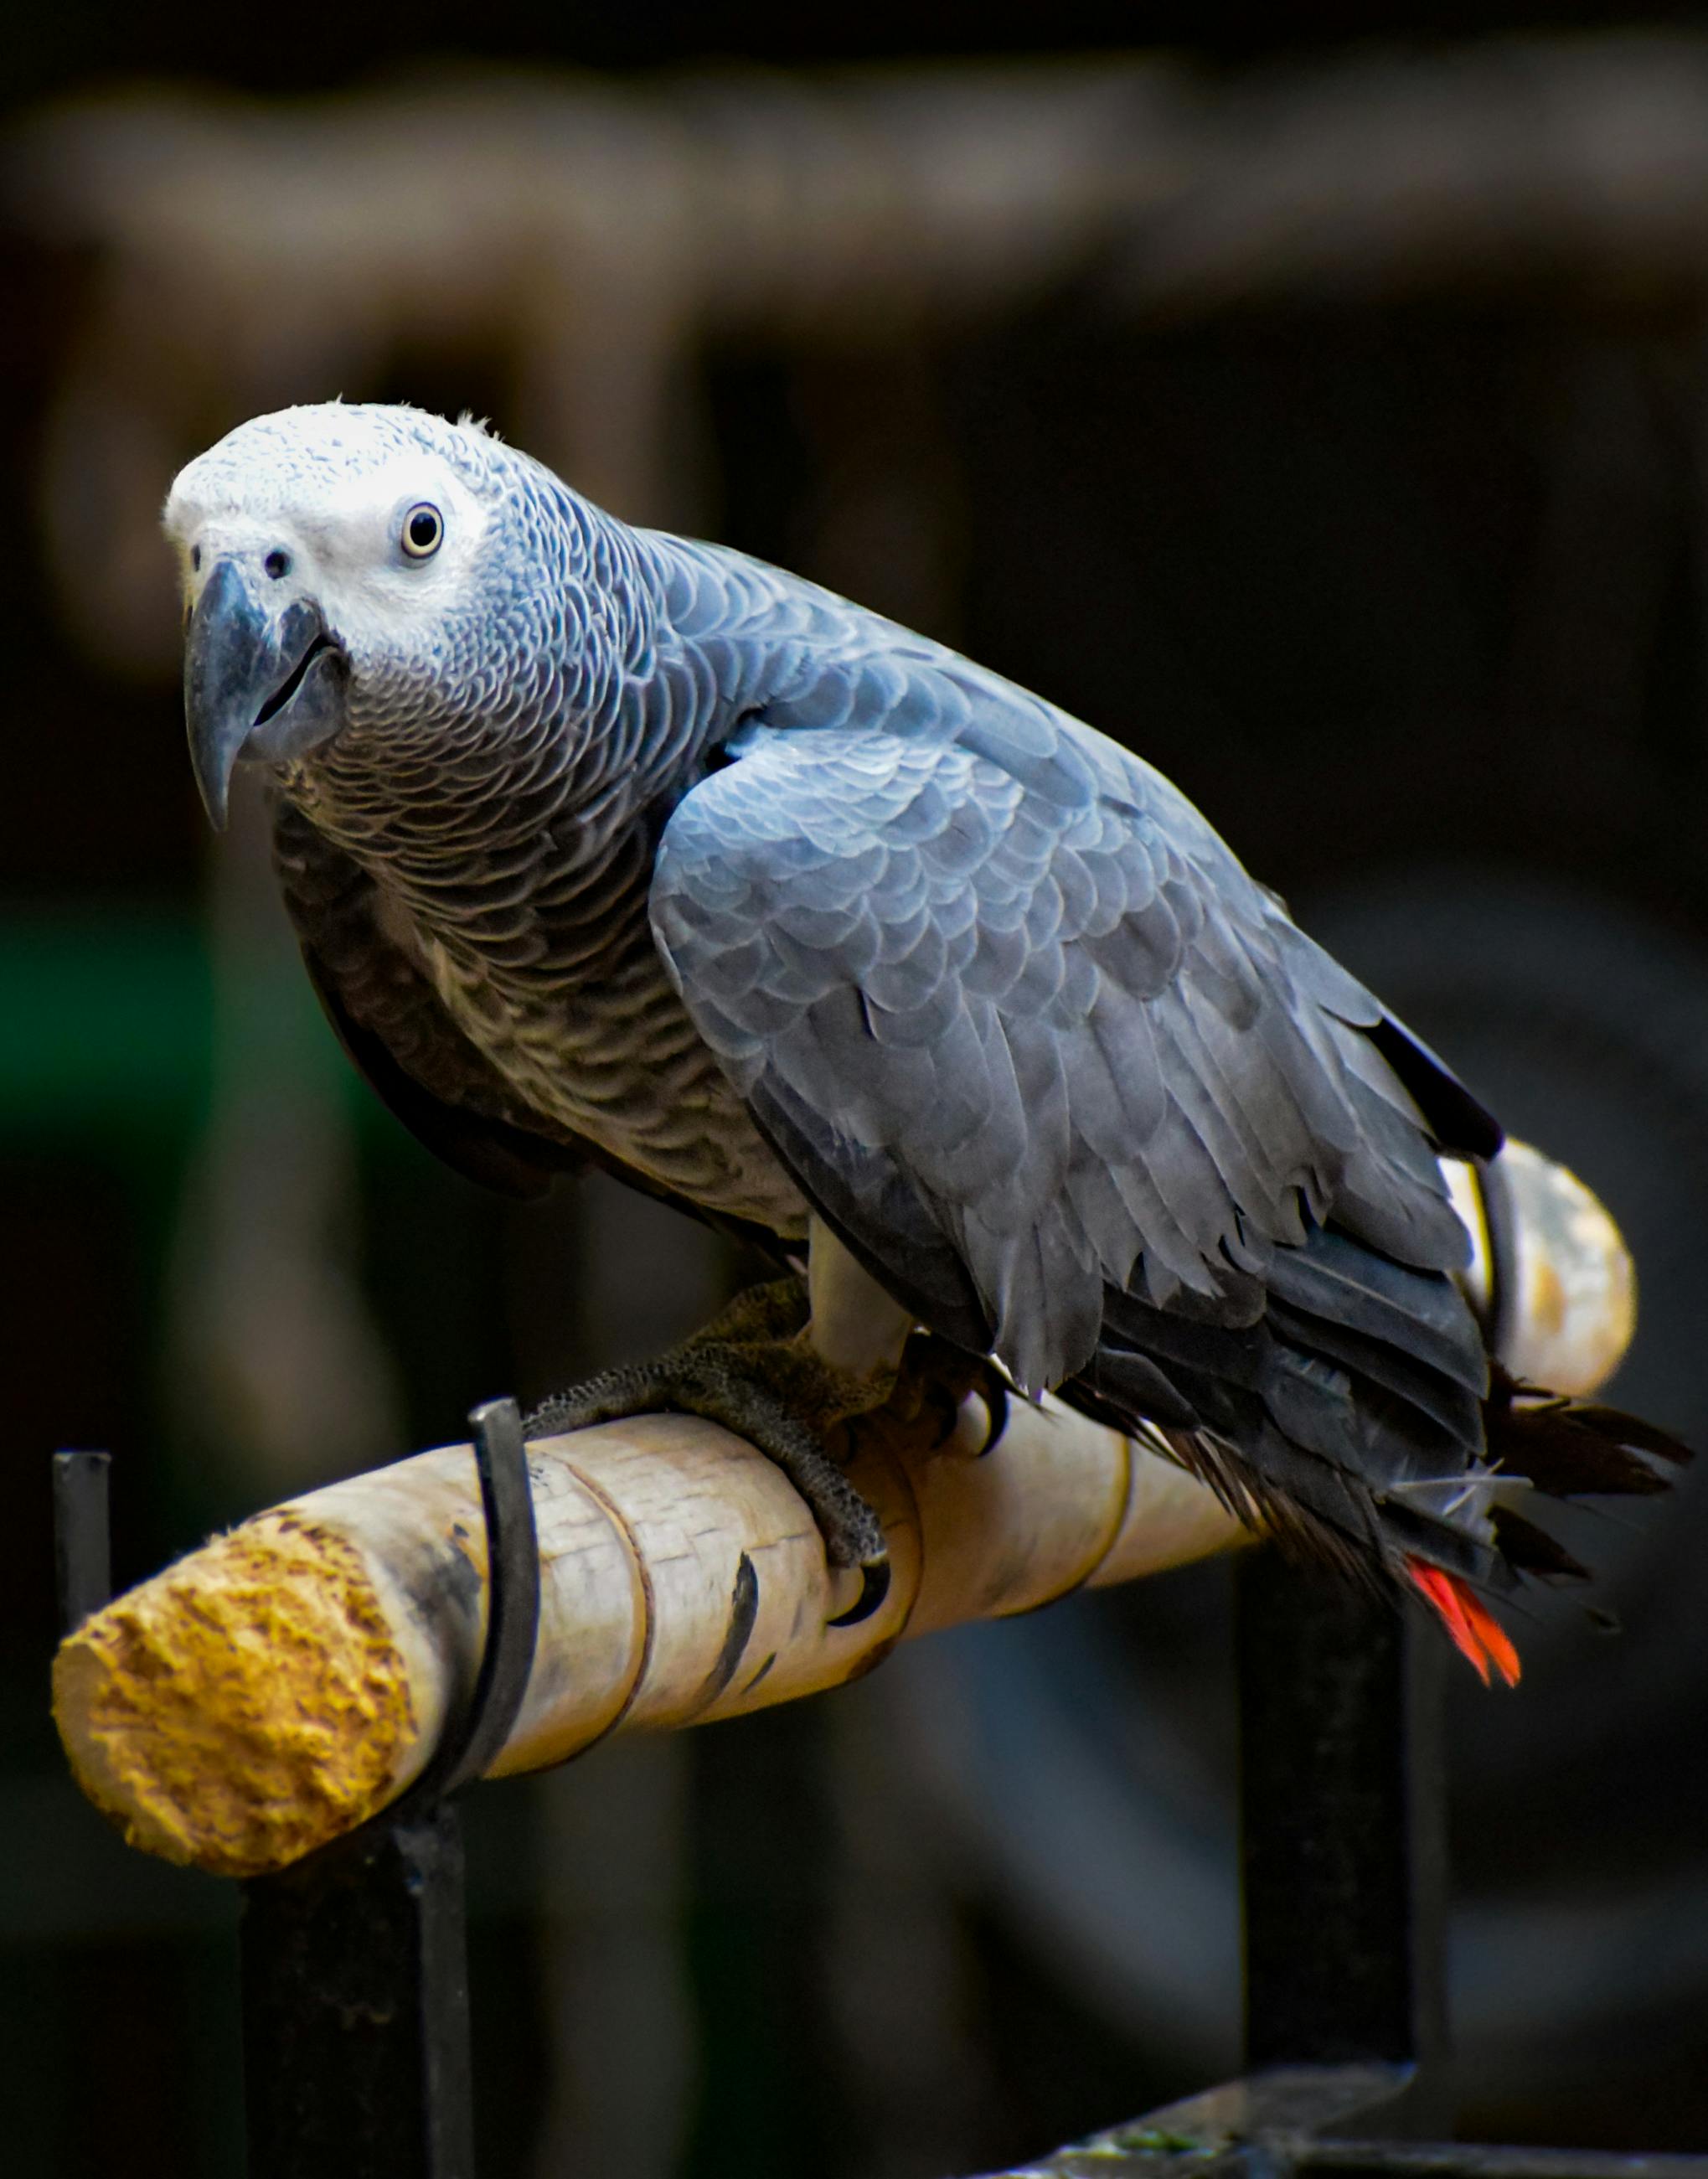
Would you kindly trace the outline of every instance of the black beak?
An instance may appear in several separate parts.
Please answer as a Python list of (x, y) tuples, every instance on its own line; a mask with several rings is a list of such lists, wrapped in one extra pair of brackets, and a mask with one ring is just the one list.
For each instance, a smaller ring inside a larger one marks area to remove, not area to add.
[(237, 562), (226, 557), (211, 569), (194, 608), (186, 638), (184, 675), (185, 715), (191, 760), (204, 804), (217, 830), (227, 822), (230, 776), (239, 760), (279, 763), (300, 755), (331, 738), (343, 723), (343, 663), (316, 606), (300, 596), (283, 600), (276, 611)]

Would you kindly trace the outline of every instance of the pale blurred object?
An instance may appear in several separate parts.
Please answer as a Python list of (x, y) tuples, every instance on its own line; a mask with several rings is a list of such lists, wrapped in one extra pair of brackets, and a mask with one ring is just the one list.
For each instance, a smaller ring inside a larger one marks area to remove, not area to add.
[(108, 667), (151, 676), (171, 670), (179, 641), (168, 568), (156, 534), (162, 484), (197, 447), (253, 414), (383, 384), (404, 356), (479, 357), (498, 367), (513, 393), (500, 425), (624, 518), (680, 526), (704, 505), (703, 454), (690, 387), (702, 344), (735, 337), (833, 340), (865, 349), (1019, 306), (1109, 241), (1136, 208), (1176, 185), (1179, 70), (1161, 63), (1063, 63), (797, 74), (730, 70), (670, 76), (644, 90), (572, 76), (422, 78), (360, 96), (285, 102), (135, 91), (42, 113), (11, 134), (10, 192), (27, 230), (43, 242), (94, 254), (93, 291), (54, 407), (47, 453), (45, 516), (64, 612), (85, 646)]
[(423, 75), (357, 96), (270, 101), (135, 90), (41, 111), (5, 137), (10, 205), (26, 235), (88, 260), (91, 286), (49, 426), (43, 507), (63, 612), (92, 654), (114, 669), (163, 676), (178, 648), (171, 585), (155, 534), (162, 485), (194, 450), (250, 415), (303, 400), (408, 392), (413, 358), (497, 370), (508, 393), (499, 424), (624, 518), (684, 527), (707, 504), (707, 452), (695, 369), (713, 343), (832, 348), (873, 357), (1015, 312), (1074, 281), (1135, 321), (1173, 322), (1268, 298), (1572, 286), (1593, 296), (1698, 305), (1708, 278), (1708, 40), (1637, 33), (1591, 39), (1485, 41), (1436, 52), (1372, 52), (1222, 84), (1156, 56), (835, 71), (681, 71), (636, 85), (550, 74)]
[(688, 1748), (678, 1737), (641, 1736), (616, 1741), (588, 1759), (541, 1779), (535, 1808), (541, 1915), (537, 1970), (554, 2062), (532, 2166), (542, 2179), (574, 2173), (623, 2175), (623, 2179), (674, 2179), (686, 2145), (700, 2072), (691, 1975), (681, 1939), (689, 1891), (686, 1846), (691, 1823)]
[[(1636, 1327), (1636, 1276), (1632, 1258), (1615, 1223), (1598, 1199), (1573, 1173), (1522, 1142), (1508, 1141), (1498, 1165), (1510, 1197), (1514, 1292), (1502, 1301), (1498, 1360), (1519, 1381), (1578, 1397), (1591, 1394), (1611, 1377), (1629, 1348)], [(1474, 1257), (1466, 1283), (1480, 1308), (1488, 1304), (1488, 1244), (1475, 1175), (1464, 1164), (1444, 1160), (1442, 1168), (1460, 1216), (1473, 1236)]]
[(946, 1825), (883, 1675), (849, 1688), (827, 1714), (827, 1800), (832, 1826), (827, 1940), (834, 1969), (827, 1992), (836, 2044), (850, 2077), (859, 2082), (860, 2179), (915, 2179), (919, 2173), (956, 2171), (1002, 2091), (999, 2065), (979, 2034), (986, 1976), (964, 1921), (964, 1897), (977, 1885), (964, 1841)]
[(177, 1431), (198, 1459), (220, 1462), (241, 1479), (240, 1498), (261, 1491), (290, 1493), (372, 1463), (398, 1440), (401, 1402), (394, 1364), (359, 1279), (361, 1222), (355, 1131), (344, 1063), (310, 994), (272, 879), (267, 819), (255, 793), (234, 797), (231, 829), (215, 844), (208, 866), (214, 1029), (212, 1102), (180, 1196), (167, 1296), (164, 1395)]
[(1178, 316), (1236, 308), (1264, 298), (1391, 296), (1426, 290), (1508, 294), (1514, 280), (1569, 285), (1617, 305), (1668, 294), (1699, 302), (1708, 272), (1708, 41), (1687, 32), (1639, 30), (1551, 39), (1511, 36), (1385, 52), (1365, 44), (1315, 67), (1256, 72), (1234, 80), (1213, 112), (1213, 134), (1175, 203), (1136, 236), (1119, 283), (1130, 305)]

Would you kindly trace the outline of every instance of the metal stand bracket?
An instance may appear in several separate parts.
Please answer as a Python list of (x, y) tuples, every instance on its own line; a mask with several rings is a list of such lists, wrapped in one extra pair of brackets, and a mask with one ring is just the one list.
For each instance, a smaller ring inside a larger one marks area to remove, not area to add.
[[(540, 1605), (537, 1543), (524, 1442), (516, 1402), (509, 1399), (479, 1407), (470, 1415), (487, 1538), (488, 1595), (486, 1644), (468, 1699), (425, 1772), (400, 1799), (351, 1834), (284, 1871), (245, 1883), (240, 1937), (248, 2171), (260, 2179), (473, 2179), (474, 2157), (463, 1846), (452, 1795), (485, 1770), (510, 1734), (531, 1671)], [(59, 1452), (52, 1463), (60, 1611), (68, 1633), (109, 1599), (110, 1570), (107, 1453)]]

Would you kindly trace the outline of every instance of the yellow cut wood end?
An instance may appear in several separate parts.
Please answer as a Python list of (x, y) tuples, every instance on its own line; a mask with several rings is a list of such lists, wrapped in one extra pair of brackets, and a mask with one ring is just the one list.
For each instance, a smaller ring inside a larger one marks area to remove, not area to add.
[(404, 1666), (360, 1553), (338, 1533), (283, 1513), (253, 1520), (103, 1608), (63, 1642), (54, 1663), (54, 1715), (80, 1787), (135, 1845), (173, 1861), (239, 1878), (276, 1868), (359, 1823), (385, 1801), (419, 1732)]

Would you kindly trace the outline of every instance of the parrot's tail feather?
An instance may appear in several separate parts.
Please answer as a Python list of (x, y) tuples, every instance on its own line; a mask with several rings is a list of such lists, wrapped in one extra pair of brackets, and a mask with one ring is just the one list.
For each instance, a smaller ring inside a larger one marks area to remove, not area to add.
[(1616, 1409), (1519, 1385), (1486, 1356), (1480, 1336), (1450, 1277), (1394, 1262), (1332, 1226), (1312, 1230), (1302, 1247), (1274, 1250), (1266, 1309), (1256, 1323), (1221, 1322), (1207, 1307), (1162, 1306), (1140, 1291), (1107, 1294), (1102, 1337), (1089, 1366), (1059, 1389), (1067, 1403), (1122, 1429), (1143, 1417), (1162, 1443), (1237, 1516), (1300, 1556), (1326, 1562), (1379, 1592), (1422, 1594), (1454, 1644), (1482, 1675), (1516, 1682), (1519, 1660), (1483, 1597), (1505, 1597), (1528, 1580), (1584, 1580), (1589, 1571), (1541, 1523), (1537, 1512), (1548, 1497), (1652, 1493), (1667, 1490), (1689, 1452), (1672, 1436)]
[(1454, 1644), (1476, 1671), (1486, 1686), (1491, 1684), (1491, 1666), (1508, 1688), (1517, 1685), (1522, 1674), (1518, 1652), (1502, 1627), (1463, 1578), (1443, 1571), (1413, 1556), (1405, 1562), (1409, 1578), (1440, 1619)]
[(1562, 1397), (1518, 1382), (1496, 1364), (1483, 1412), (1489, 1455), (1502, 1470), (1525, 1478), (1547, 1496), (1564, 1498), (1590, 1495), (1652, 1495), (1667, 1491), (1674, 1480), (1666, 1469), (1688, 1464), (1691, 1450), (1669, 1433), (1615, 1408)]
[(1519, 1573), (1551, 1580), (1587, 1581), (1593, 1578), (1592, 1571), (1576, 1558), (1550, 1532), (1503, 1506), (1496, 1505), (1491, 1513), (1497, 1549), (1505, 1563)]

